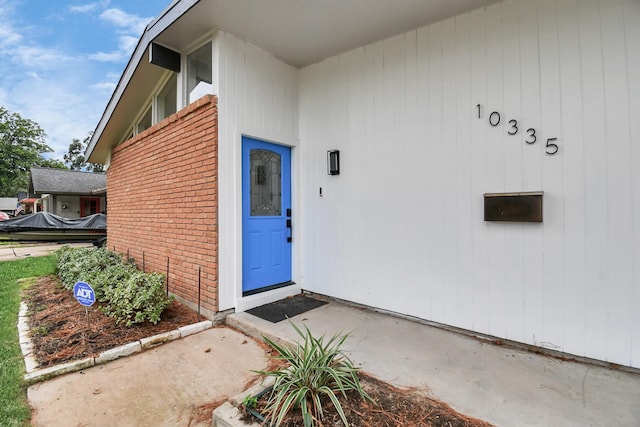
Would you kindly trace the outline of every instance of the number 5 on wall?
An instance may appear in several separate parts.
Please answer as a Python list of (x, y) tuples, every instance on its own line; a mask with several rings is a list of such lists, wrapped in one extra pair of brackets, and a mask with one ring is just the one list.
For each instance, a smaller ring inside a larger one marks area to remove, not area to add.
[(558, 152), (559, 148), (558, 145), (552, 142), (557, 140), (557, 138), (548, 138), (546, 144), (546, 154), (550, 155), (554, 155)]

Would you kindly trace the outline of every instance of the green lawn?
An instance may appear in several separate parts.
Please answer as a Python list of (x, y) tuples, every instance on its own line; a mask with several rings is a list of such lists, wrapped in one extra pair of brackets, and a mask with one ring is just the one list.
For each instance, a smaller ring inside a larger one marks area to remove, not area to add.
[(0, 426), (27, 426), (30, 418), (30, 411), (26, 397), (26, 388), (23, 380), (24, 370), (24, 365), (18, 339), (17, 326), (17, 320), (20, 302), (20, 287), (17, 280), (22, 278), (43, 276), (55, 273), (55, 260), (53, 256), (43, 256), (10, 261), (0, 262), (0, 420)]

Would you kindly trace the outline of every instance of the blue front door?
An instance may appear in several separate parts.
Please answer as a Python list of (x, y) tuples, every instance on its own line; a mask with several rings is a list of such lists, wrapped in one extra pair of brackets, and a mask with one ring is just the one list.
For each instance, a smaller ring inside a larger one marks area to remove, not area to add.
[(242, 176), (243, 276), (243, 296), (286, 285), (291, 283), (292, 232), (291, 223), (291, 155), (289, 147), (268, 143), (244, 136), (242, 142)]

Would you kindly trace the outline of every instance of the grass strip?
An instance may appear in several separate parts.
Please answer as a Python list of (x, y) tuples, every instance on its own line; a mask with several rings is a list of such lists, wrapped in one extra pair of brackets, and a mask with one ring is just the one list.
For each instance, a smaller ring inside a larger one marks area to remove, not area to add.
[(27, 426), (30, 418), (30, 409), (27, 401), (25, 384), (23, 379), (24, 373), (24, 364), (19, 344), (17, 328), (17, 321), (21, 297), (21, 290), (18, 280), (23, 278), (44, 276), (55, 273), (56, 262), (53, 256), (43, 256), (10, 261), (0, 262), (0, 403), (0, 426)]

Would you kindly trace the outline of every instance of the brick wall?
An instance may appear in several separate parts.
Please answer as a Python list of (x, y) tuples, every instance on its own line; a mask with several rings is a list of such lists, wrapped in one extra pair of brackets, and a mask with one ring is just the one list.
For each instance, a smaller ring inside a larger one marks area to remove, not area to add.
[(108, 248), (123, 254), (128, 253), (146, 271), (166, 273), (169, 260), (169, 291), (195, 305), (198, 301), (198, 271), (200, 267), (200, 296), (203, 313), (218, 311), (218, 291), (217, 150), (217, 99), (213, 96), (205, 96), (114, 149), (107, 175), (107, 211)]

